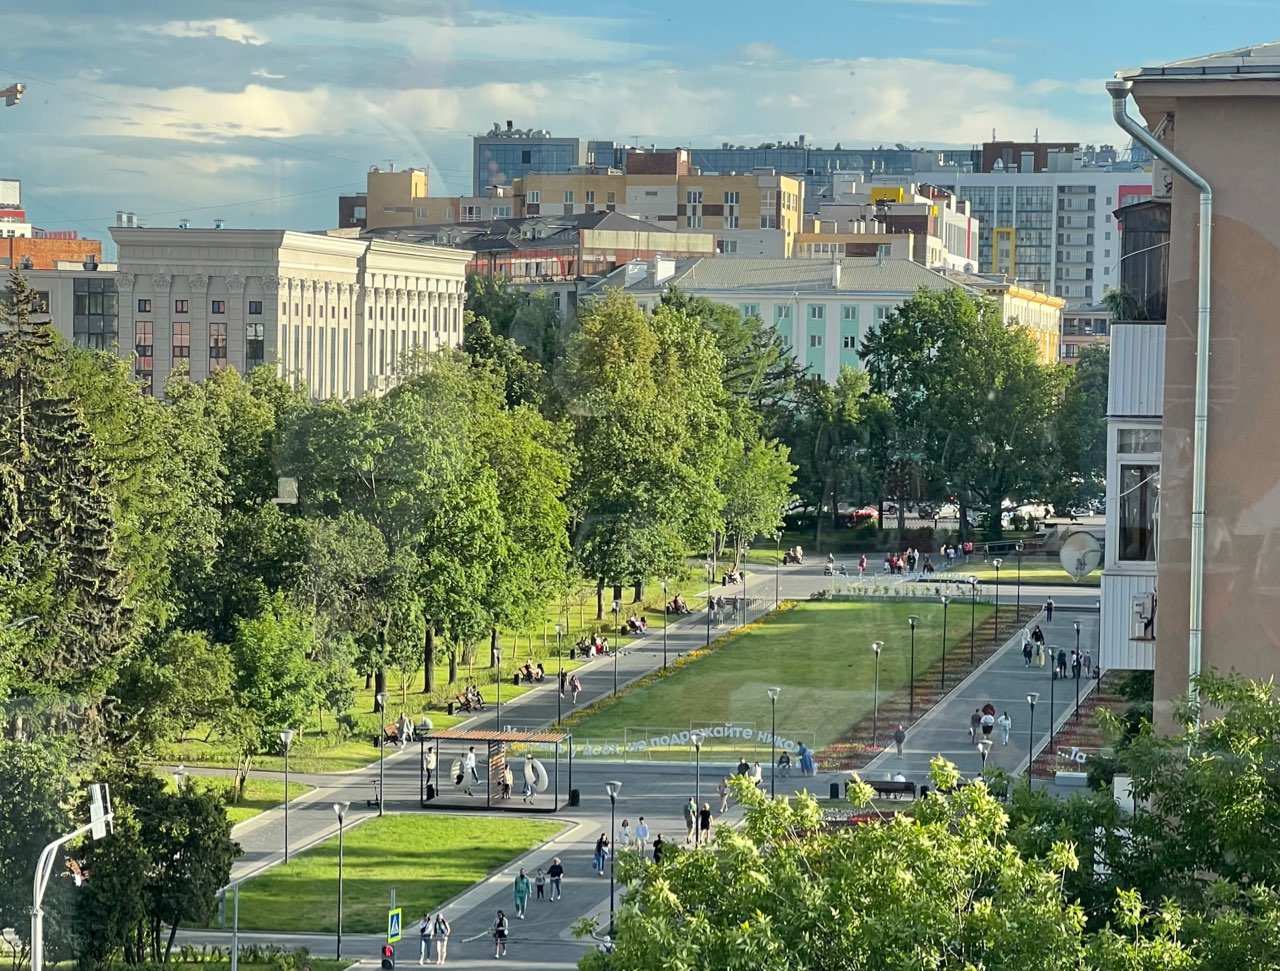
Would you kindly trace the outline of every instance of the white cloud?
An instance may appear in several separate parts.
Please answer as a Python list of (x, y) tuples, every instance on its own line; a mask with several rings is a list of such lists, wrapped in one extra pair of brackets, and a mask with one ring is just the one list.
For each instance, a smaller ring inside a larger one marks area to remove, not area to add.
[(145, 28), (148, 32), (180, 38), (220, 38), (244, 45), (259, 46), (268, 43), (268, 38), (253, 27), (241, 21), (228, 18), (205, 20), (180, 20), (170, 21), (160, 25)]
[(1066, 92), (1076, 94), (1103, 96), (1105, 91), (1105, 80), (1089, 78), (1070, 81), (1055, 79), (1040, 79), (1027, 86), (1028, 93), (1035, 95), (1046, 95)]
[(745, 44), (740, 48), (739, 52), (742, 58), (747, 61), (773, 61), (782, 57), (782, 51), (772, 43), (759, 41)]
[(281, 80), (286, 78), (287, 76), (283, 74), (276, 74), (264, 68), (259, 68), (251, 71), (251, 76), (268, 80)]

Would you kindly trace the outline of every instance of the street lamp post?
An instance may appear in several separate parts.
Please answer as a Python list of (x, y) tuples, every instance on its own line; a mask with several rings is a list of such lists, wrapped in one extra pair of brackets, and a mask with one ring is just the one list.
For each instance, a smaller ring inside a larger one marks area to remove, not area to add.
[[(383, 804), (385, 799), (384, 784), (384, 756), (386, 736), (385, 728), (380, 723), (379, 730), (379, 783), (377, 796), (379, 817), (383, 816)], [(385, 704), (387, 697), (386, 692), (380, 692), (375, 696), (380, 714), (380, 721), (385, 715)]]
[(663, 613), (664, 617), (663, 630), (663, 670), (666, 671), (668, 660), (668, 643), (667, 639), (668, 617), (668, 584), (665, 578), (662, 582), (663, 600)]
[(914, 719), (914, 670), (915, 638), (917, 625), (920, 621), (920, 617), (916, 615), (911, 615), (907, 618), (911, 629), (910, 644), (909, 690), (909, 717)]
[(771, 759), (770, 790), (771, 798), (776, 797), (776, 702), (781, 690), (781, 687), (769, 687), (767, 691), (771, 704)]
[(339, 848), (338, 867), (337, 924), (337, 937), (335, 959), (340, 959), (341, 953), (343, 914), (344, 848), (344, 825), (345, 817), (349, 808), (349, 801), (331, 804), (338, 821)]
[(873, 718), (872, 749), (876, 748), (878, 735), (878, 682), (879, 662), (883, 645), (883, 641), (874, 641), (871, 645), (871, 649), (874, 655), (873, 698)]
[(700, 835), (698, 814), (701, 808), (700, 785), (700, 752), (703, 736), (701, 732), (696, 731), (690, 736), (695, 748), (695, 798), (694, 835), (695, 847), (699, 842)]
[(1078, 722), (1079, 718), (1080, 683), (1080, 675), (1082, 668), (1082, 660), (1080, 652), (1080, 638), (1081, 626), (1079, 620), (1074, 620), (1073, 624), (1075, 636), (1075, 662), (1073, 666), (1073, 675), (1075, 683), (1075, 703), (1074, 720)]
[(617, 665), (618, 657), (622, 644), (621, 628), (619, 622), (621, 603), (620, 599), (615, 598), (613, 602), (613, 611), (615, 619), (615, 629), (618, 633), (618, 639), (612, 652), (613, 658), (613, 696), (616, 696), (618, 688), (617, 675)]
[[(1029, 755), (1027, 773), (1027, 781), (1028, 791), (1031, 791), (1032, 768), (1034, 756), (1033, 748), (1034, 744), (1034, 715), (1036, 704), (1039, 698), (1039, 692), (1029, 692), (1026, 696), (1029, 707), (1029, 716), (1028, 729), (1029, 733), (1028, 748)], [(1053, 720), (1051, 711), (1050, 717), (1052, 726)]]
[(976, 590), (978, 581), (976, 576), (968, 576), (968, 579), (971, 591), (971, 620), (970, 643), (970, 661), (972, 667), (975, 663), (975, 634), (976, 612)]
[(284, 729), (279, 734), (284, 750), (284, 863), (289, 862), (289, 838), (288, 834), (289, 804), (289, 752), (295, 733), (292, 729)]
[(708, 573), (706, 607), (706, 645), (709, 646), (711, 638), (712, 614), (712, 595), (715, 569), (714, 558), (714, 537), (713, 535), (711, 547), (706, 563)]
[(1021, 590), (1021, 568), (1023, 548), (1023, 544), (1020, 540), (1015, 547), (1017, 558), (1016, 604), (1014, 626), (1016, 627), (1020, 622)]
[(999, 573), (1003, 561), (999, 558), (995, 558), (992, 562), (996, 573), (995, 587), (994, 592), (995, 606), (994, 634), (993, 638), (998, 644), (999, 638), (999, 620), (1000, 598)]
[(495, 647), (493, 651), (493, 660), (495, 667), (496, 676), (495, 729), (501, 732), (501, 689), (502, 685), (501, 662), (501, 651), (500, 647)]
[(781, 536), (780, 531), (775, 534), (775, 610), (780, 604), (780, 569), (782, 557), (780, 548)]
[(557, 707), (557, 724), (561, 724), (562, 716), (563, 684), (563, 660), (564, 654), (562, 646), (562, 640), (563, 628), (561, 624), (557, 623), (555, 627), (558, 662)]
[(939, 597), (944, 610), (944, 615), (942, 631), (941, 654), (941, 678), (940, 687), (941, 695), (945, 695), (946, 656), (947, 638), (947, 615), (950, 598), (944, 595)]
[(614, 865), (616, 858), (616, 849), (615, 810), (617, 797), (622, 787), (622, 781), (611, 781), (606, 783), (606, 788), (610, 801), (610, 845), (611, 849), (610, 862), (610, 905), (609, 938), (613, 939), (615, 931), (615, 878)]
[(1051, 650), (1050, 657), (1051, 680), (1050, 685), (1050, 729), (1048, 743), (1048, 749), (1051, 756), (1055, 750), (1055, 728), (1056, 724), (1055, 691), (1057, 676), (1056, 652)]

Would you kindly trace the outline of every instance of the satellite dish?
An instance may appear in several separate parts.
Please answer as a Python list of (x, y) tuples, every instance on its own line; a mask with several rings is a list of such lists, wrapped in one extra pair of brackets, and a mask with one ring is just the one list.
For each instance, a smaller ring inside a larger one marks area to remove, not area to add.
[(1064, 570), (1074, 578), (1078, 580), (1093, 572), (1101, 565), (1103, 557), (1101, 545), (1093, 534), (1081, 531), (1072, 534), (1064, 541), (1060, 551), (1060, 562)]

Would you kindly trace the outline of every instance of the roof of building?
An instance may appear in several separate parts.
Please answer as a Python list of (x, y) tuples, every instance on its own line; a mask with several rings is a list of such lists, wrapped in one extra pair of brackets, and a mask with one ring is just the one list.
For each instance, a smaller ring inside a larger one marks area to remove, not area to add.
[(640, 220), (615, 211), (599, 211), (593, 213), (562, 215), (543, 215), (501, 219), (484, 222), (450, 223), (380, 228), (361, 232), (363, 237), (440, 245), (442, 240), (449, 240), (443, 245), (453, 245), (477, 252), (501, 250), (540, 249), (562, 245), (575, 245), (581, 230), (606, 230), (626, 232), (673, 233), (669, 228)]
[(1228, 76), (1280, 75), (1280, 42), (1268, 42), (1236, 49), (1176, 60), (1160, 65), (1119, 71), (1116, 76), (1133, 80), (1154, 80), (1164, 78), (1183, 80), (1201, 78), (1212, 80)]
[[(780, 293), (836, 291), (843, 292), (913, 292), (922, 287), (933, 290), (944, 290), (956, 285), (941, 275), (905, 258), (842, 258), (840, 284), (833, 286), (832, 260), (826, 259), (794, 259), (735, 257), (700, 257), (676, 260), (675, 273), (661, 283), (663, 287), (670, 285), (692, 290), (776, 291)], [(633, 269), (629, 275), (625, 265), (604, 278), (603, 285), (643, 290), (656, 288), (651, 264), (642, 277)]]

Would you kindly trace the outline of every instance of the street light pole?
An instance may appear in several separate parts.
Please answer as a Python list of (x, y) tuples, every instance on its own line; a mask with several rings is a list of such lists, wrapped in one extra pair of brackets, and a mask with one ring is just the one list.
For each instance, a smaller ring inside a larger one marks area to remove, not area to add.
[(1051, 672), (1050, 693), (1050, 730), (1048, 744), (1048, 749), (1051, 756), (1055, 750), (1055, 731), (1056, 723), (1055, 690), (1057, 675), (1056, 652), (1051, 652), (1050, 663)]
[(873, 700), (873, 718), (872, 749), (876, 748), (878, 733), (878, 676), (880, 655), (883, 647), (883, 641), (874, 641), (871, 646), (874, 655)]
[(915, 638), (917, 625), (921, 619), (916, 615), (909, 615), (908, 620), (911, 629), (910, 646), (909, 691), (909, 717), (914, 719), (914, 672)]
[(335, 959), (341, 959), (341, 952), (343, 917), (344, 847), (344, 826), (345, 816), (349, 808), (349, 801), (339, 803), (333, 803), (332, 807), (338, 820), (339, 840), (338, 875), (337, 916), (337, 938), (335, 954)]
[(563, 629), (561, 624), (557, 623), (555, 628), (558, 663), (557, 708), (557, 726), (562, 722), (563, 678), (563, 658), (562, 637)]
[(620, 599), (616, 598), (613, 601), (613, 611), (615, 619), (615, 629), (618, 639), (613, 650), (613, 696), (616, 697), (618, 688), (617, 677), (617, 665), (618, 657), (622, 644), (622, 639), (620, 621), (620, 613), (621, 603)]
[(770, 792), (771, 798), (776, 797), (776, 702), (780, 693), (781, 687), (771, 687), (767, 689), (771, 704), (771, 759)]
[(715, 568), (714, 563), (714, 535), (707, 561), (708, 582), (706, 604), (706, 645), (709, 646), (711, 638), (712, 594)]
[(780, 531), (775, 534), (775, 610), (780, 606), (780, 577), (781, 555), (780, 547), (781, 537)]
[(287, 865), (289, 858), (289, 841), (288, 830), (289, 808), (289, 752), (295, 733), (292, 729), (286, 729), (278, 733), (284, 748), (284, 861)]
[(947, 639), (946, 641), (947, 629), (947, 615), (949, 603), (949, 598), (943, 594), (940, 598), (944, 611), (942, 634), (941, 659), (942, 666), (941, 667), (940, 698), (945, 695), (946, 655)]
[[(385, 800), (384, 783), (384, 756), (386, 736), (385, 723), (381, 723), (379, 727), (379, 776), (378, 799), (378, 816), (383, 816), (383, 805)], [(385, 717), (385, 704), (387, 696), (385, 692), (380, 692), (375, 696), (380, 714), (380, 723)]]
[(1080, 635), (1081, 627), (1080, 622), (1077, 620), (1073, 622), (1075, 637), (1075, 662), (1073, 666), (1073, 675), (1075, 683), (1075, 704), (1074, 719), (1077, 723), (1079, 719), (1080, 674), (1082, 669), (1082, 660), (1080, 652)]
[(666, 670), (668, 662), (668, 643), (667, 639), (668, 617), (668, 584), (665, 578), (662, 582), (663, 598), (663, 612), (664, 616), (663, 631), (663, 670)]
[(1014, 626), (1016, 627), (1020, 622), (1021, 590), (1021, 568), (1023, 548), (1023, 544), (1020, 540), (1015, 547), (1015, 551), (1017, 555), (1017, 573), (1016, 596), (1016, 604)]
[(605, 784), (610, 801), (610, 846), (611, 850), (610, 861), (610, 908), (609, 935), (611, 942), (615, 933), (615, 874), (614, 867), (617, 850), (616, 844), (615, 813), (616, 801), (623, 784), (619, 781), (611, 781)]
[[(1029, 692), (1026, 696), (1029, 706), (1029, 732), (1028, 749), (1029, 755), (1027, 773), (1027, 783), (1028, 791), (1031, 790), (1032, 769), (1034, 756), (1033, 750), (1034, 744), (1034, 715), (1036, 704), (1039, 698), (1039, 692)], [(1051, 712), (1051, 728), (1053, 723), (1052, 710)]]
[(975, 663), (975, 632), (976, 610), (976, 597), (977, 577), (971, 575), (968, 579), (971, 590), (971, 620), (970, 643), (970, 661), (972, 667)]
[(495, 729), (501, 732), (501, 689), (502, 685), (501, 664), (501, 657), (500, 646), (493, 651), (493, 658), (495, 666), (496, 678)]
[(701, 808), (700, 785), (700, 751), (703, 737), (701, 732), (694, 732), (691, 737), (695, 748), (696, 765), (695, 772), (695, 795), (694, 834), (695, 848), (699, 843), (700, 838), (699, 821), (699, 813)]
[(999, 643), (999, 620), (1000, 596), (999, 575), (1002, 562), (1001, 558), (995, 558), (992, 562), (996, 572), (996, 576), (994, 593), (995, 601), (994, 641)]

